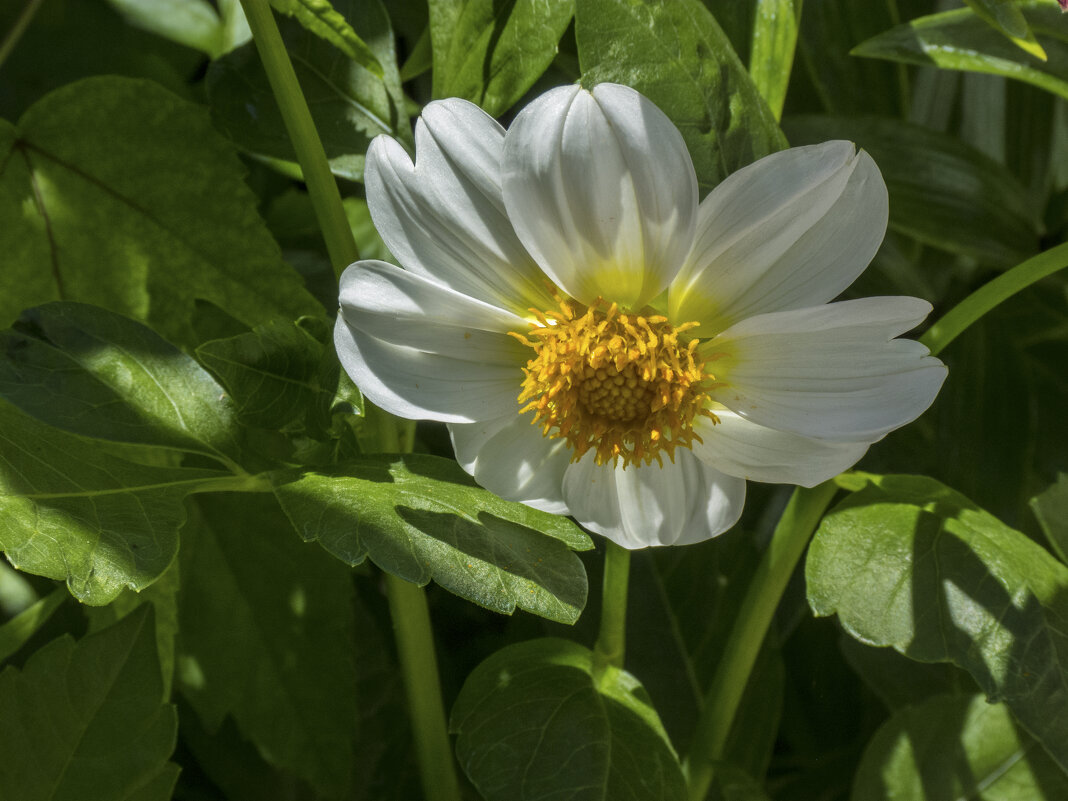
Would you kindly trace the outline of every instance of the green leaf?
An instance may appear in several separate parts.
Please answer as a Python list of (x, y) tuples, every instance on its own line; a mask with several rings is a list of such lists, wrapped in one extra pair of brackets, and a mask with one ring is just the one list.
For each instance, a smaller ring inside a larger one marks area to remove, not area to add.
[(754, 83), (766, 101), (776, 120), (781, 117), (791, 73), (799, 30), (802, 5), (801, 0), (758, 0), (756, 11), (749, 64), (749, 71)]
[(223, 0), (218, 11), (208, 0), (107, 0), (131, 24), (175, 42), (202, 51), (213, 59), (217, 58), (250, 39), (251, 35), (238, 0)]
[(319, 309), (281, 255), (256, 211), (256, 200), (242, 180), (243, 168), (229, 146), (213, 130), (204, 110), (180, 99), (152, 83), (109, 76), (87, 79), (52, 92), (24, 114), (17, 128), (0, 120), (0, 252), (5, 253), (5, 269), (0, 272), (0, 324), (7, 324), (22, 308), (55, 299), (78, 299), (147, 321), (169, 340), (185, 343), (196, 339), (190, 324), (195, 299), (204, 298), (250, 326), (278, 316), (292, 319)]
[(952, 136), (890, 118), (854, 118), (819, 116), (787, 118), (783, 126), (794, 145), (815, 143), (837, 138), (851, 139), (871, 154), (886, 180), (890, 199), (890, 227), (922, 242), (989, 263), (1006, 266), (1018, 263), (1038, 250), (1039, 223), (1026, 191), (1005, 167)]
[(1031, 499), (1030, 504), (1033, 511), (1050, 543), (1051, 547), (1064, 563), (1068, 564), (1068, 474), (1059, 473), (1057, 481), (1043, 492)]
[(731, 173), (757, 159), (788, 146), (772, 114), (714, 18), (698, 0), (680, 0), (660, 5), (640, 0), (576, 0), (576, 30), (583, 85), (589, 88), (602, 81), (630, 85), (652, 100), (680, 129), (689, 149), (703, 195)]
[(194, 452), (228, 462), (241, 451), (235, 437), (236, 421), (231, 403), (221, 386), (196, 362), (142, 324), (101, 308), (80, 303), (54, 302), (25, 311), (11, 330), (0, 331), (0, 395), (27, 413), (48, 424), (87, 437)]
[(316, 548), (309, 548), (293, 537), (287, 521), (270, 498), (215, 494), (201, 498), (197, 507), (202, 511), (183, 532), (179, 628), (176, 684), (210, 733), (229, 715), (269, 762), (300, 777), (328, 798), (346, 798), (352, 781), (353, 737), (357, 715), (351, 571)]
[(85, 604), (102, 605), (110, 602), (126, 587), (139, 591), (156, 580), (172, 561), (177, 549), (177, 531), (186, 517), (182, 499), (191, 492), (231, 478), (227, 472), (151, 466), (135, 463), (103, 451), (100, 445), (53, 429), (25, 416), (7, 404), (0, 402), (0, 515), (5, 521), (0, 530), (0, 548), (16, 568), (65, 582), (73, 595)]
[(69, 596), (64, 587), (57, 588), (5, 623), (0, 628), (0, 663), (5, 661), (22, 647), (49, 619)]
[(839, 641), (839, 647), (848, 664), (892, 712), (934, 696), (944, 694), (960, 695), (974, 693), (978, 687), (969, 675), (951, 663), (924, 663), (911, 660), (891, 648), (873, 648), (843, 634)]
[[(411, 133), (405, 109), (389, 18), (379, 1), (343, 0), (337, 4), (347, 18), (357, 22), (359, 30), (383, 66), (377, 74), (355, 62), (294, 21), (280, 20), (280, 30), (334, 174), (350, 180), (362, 180), (365, 153), (372, 139), (381, 133), (395, 136), (405, 143), (411, 143)], [(299, 175), (295, 153), (259, 55), (251, 42), (211, 64), (206, 82), (214, 123), (244, 150), (292, 163)]]
[(476, 103), (492, 116), (499, 116), (519, 100), (550, 65), (557, 53), (558, 42), (568, 26), (574, 13), (574, 0), (555, 0), (551, 3), (530, 0), (429, 0), (430, 35), (433, 58), (433, 94), (434, 98), (459, 97)]
[(990, 704), (980, 695), (939, 695), (897, 713), (877, 731), (865, 751), (854, 780), (852, 798), (856, 801), (938, 801), (945, 799), (974, 799), (978, 801), (1054, 801), (1068, 797), (1068, 778), (1033, 739), (1018, 729), (1005, 704)]
[(1044, 61), (1047, 59), (1046, 53), (1036, 40), (1027, 21), (1015, 0), (963, 0), (967, 5), (982, 19), (1012, 41), (1024, 51)]
[(303, 328), (287, 321), (273, 321), (235, 337), (207, 342), (197, 348), (197, 354), (201, 361), (218, 376), (235, 402), (238, 415), (249, 425), (272, 429), (281, 428), (301, 415), (325, 391), (318, 381), (323, 352), (323, 346)]
[(1036, 40), (1049, 57), (1047, 61), (1037, 61), (968, 9), (955, 10), (918, 18), (880, 34), (858, 45), (851, 53), (858, 56), (891, 60), (904, 63), (999, 75), (1032, 84), (1068, 99), (1068, 32), (1060, 10), (1053, 3), (1045, 1), (1018, 5), (1027, 24), (1036, 34)]
[(354, 62), (378, 77), (383, 77), (383, 66), (373, 49), (361, 38), (349, 23), (351, 16), (340, 13), (326, 0), (271, 0), (271, 5), (279, 12), (294, 17), (307, 30), (333, 45)]
[(320, 472), (275, 474), (275, 495), (304, 541), (317, 540), (327, 551), (352, 566), (368, 557), (382, 569), (421, 586), (432, 579), (449, 591), (495, 611), (510, 614), (518, 607), (552, 620), (573, 624), (586, 602), (587, 584), (584, 568), (572, 551), (592, 548), (591, 540), (567, 519), (503, 500), (478, 486), (454, 461), (428, 456), (372, 456)]
[(10, 666), (0, 674), (0, 764), (0, 797), (21, 801), (126, 801), (163, 801), (169, 799), (179, 768), (167, 760), (176, 745), (177, 717), (173, 706), (164, 703), (151, 612), (145, 608), (107, 629), (76, 642), (66, 635), (33, 654), (20, 671)]
[(457, 735), (456, 752), (464, 771), (487, 801), (539, 801), (560, 798), (585, 799), (626, 799), (630, 801), (675, 801), (685, 796), (685, 785), (676, 755), (641, 684), (628, 673), (608, 666), (603, 676), (594, 676), (592, 652), (573, 642), (554, 638), (529, 641), (503, 648), (479, 665), (468, 677), (451, 712), (450, 730)]
[(844, 628), (860, 641), (877, 646), (891, 646), (908, 657), (922, 662), (951, 662), (967, 670), (992, 700), (1003, 701), (1064, 769), (1068, 767), (1068, 626), (1068, 569), (1021, 533), (1014, 531), (958, 493), (930, 478), (915, 476), (866, 476), (870, 484), (847, 498), (825, 517), (809, 550), (806, 573), (810, 606), (818, 616), (837, 614)]

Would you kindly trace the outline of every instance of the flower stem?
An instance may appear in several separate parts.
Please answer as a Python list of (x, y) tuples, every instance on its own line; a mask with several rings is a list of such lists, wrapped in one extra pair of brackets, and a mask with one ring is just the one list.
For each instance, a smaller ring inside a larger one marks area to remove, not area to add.
[(1024, 261), (981, 287), (963, 300), (937, 321), (919, 340), (930, 349), (932, 354), (937, 354), (972, 324), (1003, 301), (1032, 284), (1068, 266), (1068, 243), (1064, 243)]
[(4, 63), (29, 25), (41, 4), (44, 0), (29, 0), (23, 10), (6, 35), (0, 43), (0, 67)]
[(714, 762), (722, 759), (729, 734), (749, 677), (784, 590), (818, 523), (836, 490), (835, 482), (829, 481), (814, 488), (795, 490), (775, 530), (770, 543), (751, 581), (704, 701), (693, 740), (683, 766), (687, 777), (690, 801), (702, 801), (706, 798), (713, 776)]
[(601, 617), (599, 635), (594, 647), (594, 674), (596, 678), (603, 674), (606, 667), (622, 668), (624, 664), (626, 613), (629, 577), (630, 551), (606, 539), (607, 546), (605, 554)]
[(452, 750), (446, 727), (446, 719), (442, 700), (428, 607), (424, 589), (391, 574), (386, 574), (389, 603), (394, 626), (394, 634), (402, 670), (425, 801), (460, 801), (460, 791), (455, 772)]
[(267, 0), (241, 0), (251, 31), (300, 165), (335, 274), (339, 276), (345, 267), (358, 259), (358, 250), (342, 204), (338, 188), (329, 166), (323, 146), (317, 133), (308, 107)]

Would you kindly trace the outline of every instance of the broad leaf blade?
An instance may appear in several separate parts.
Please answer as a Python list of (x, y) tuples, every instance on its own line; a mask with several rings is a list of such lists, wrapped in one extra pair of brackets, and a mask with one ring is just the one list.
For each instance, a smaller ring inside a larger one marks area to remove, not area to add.
[(869, 485), (851, 495), (825, 517), (810, 547), (806, 570), (810, 605), (818, 616), (836, 614), (847, 631), (862, 642), (894, 648), (912, 659), (927, 662), (950, 661), (967, 670), (992, 700), (1002, 700), (1063, 768), (1068, 768), (1068, 598), (1068, 569), (1023, 535), (1011, 529), (956, 492), (930, 478), (910, 476), (868, 476)]
[(26, 112), (17, 129), (0, 121), (0, 220), (0, 248), (7, 266), (0, 274), (0, 323), (7, 324), (20, 309), (54, 299), (75, 298), (144, 320), (170, 340), (185, 344), (196, 339), (190, 325), (195, 298), (206, 299), (248, 325), (315, 312), (319, 307), (303, 288), (299, 276), (287, 266), (257, 213), (256, 200), (243, 181), (243, 167), (227, 143), (213, 130), (205, 112), (151, 83), (109, 76), (86, 79), (52, 92)]
[(1048, 56), (1048, 60), (1040, 61), (1030, 56), (966, 8), (918, 18), (889, 30), (858, 45), (852, 52), (857, 56), (886, 59), (912, 64), (1000, 75), (1031, 84), (1068, 99), (1068, 33), (1060, 10), (1050, 2), (1021, 4), (1024, 17)]
[(548, 68), (556, 55), (558, 43), (574, 13), (574, 0), (556, 0), (548, 4), (535, 0), (441, 0), (432, 0), (429, 4), (433, 67), (433, 94), (435, 98), (458, 97), (473, 101), (495, 118), (508, 110)]
[(1038, 251), (1039, 226), (1032, 204), (1024, 189), (1003, 166), (952, 136), (890, 118), (854, 118), (819, 116), (806, 116), (786, 119), (784, 126), (793, 144), (808, 144), (836, 138), (851, 139), (871, 154), (885, 178), (890, 196), (890, 227), (928, 244), (1002, 266), (1014, 265)]
[(108, 0), (131, 24), (180, 44), (197, 49), (214, 59), (248, 40), (251, 35), (237, 0), (233, 0), (221, 15), (208, 0)]
[(487, 801), (544, 801), (555, 798), (590, 799), (626, 799), (630, 801), (675, 801), (685, 796), (685, 783), (675, 754), (642, 687), (634, 677), (613, 667), (596, 680), (593, 673), (593, 653), (580, 645), (560, 639), (540, 639), (506, 647), (486, 660), (470, 674), (452, 710), (450, 728), (457, 736), (457, 755), (466, 773)]
[(115, 625), (76, 643), (66, 635), (35, 653), (20, 671), (10, 667), (0, 674), (0, 765), (0, 797), (28, 801), (82, 801), (93, 799), (139, 799), (159, 801), (169, 798), (178, 772), (177, 766), (167, 762), (176, 742), (177, 718), (174, 707), (164, 702), (151, 612), (146, 606)]
[(1040, 747), (1036, 741), (1018, 728), (1005, 704), (990, 704), (980, 695), (936, 695), (919, 704), (899, 711), (876, 732), (864, 754), (853, 783), (853, 801), (887, 801), (905, 799), (936, 801), (947, 798), (992, 801), (1003, 799), (1026, 799), (1030, 801), (1053, 801), (1068, 797), (1068, 778)]
[(176, 684), (209, 731), (215, 731), (229, 715), (269, 762), (302, 778), (328, 798), (346, 798), (352, 780), (353, 736), (358, 710), (356, 693), (357, 663), (353, 650), (352, 581), (350, 569), (293, 537), (286, 520), (268, 496), (209, 495), (201, 498), (198, 507), (202, 512), (183, 532), (182, 561)]
[(101, 308), (79, 303), (55, 302), (25, 311), (12, 329), (0, 332), (0, 395), (41, 421), (81, 436), (195, 452), (216, 458), (236, 458), (240, 449), (236, 440), (236, 418), (224, 390), (200, 365), (144, 325)]
[[(362, 180), (364, 155), (373, 137), (386, 133), (410, 144), (411, 136), (397, 64), (393, 35), (388, 16), (379, 1), (343, 0), (336, 5), (356, 24), (384, 69), (377, 74), (355, 62), (294, 21), (281, 20), (279, 26), (334, 174), (350, 180)], [(293, 163), (292, 167), (299, 173), (295, 153), (258, 53), (251, 43), (212, 63), (208, 75), (207, 84), (213, 120), (237, 145), (251, 152)]]
[(632, 86), (653, 101), (680, 128), (693, 160), (703, 195), (731, 173), (757, 159), (787, 146), (772, 114), (714, 18), (698, 0), (682, 0), (658, 5), (637, 0), (576, 0), (576, 30), (583, 85), (590, 89), (598, 82), (614, 82)]
[(281, 472), (274, 476), (276, 497), (304, 540), (317, 540), (329, 552), (352, 566), (368, 557), (382, 569), (421, 586), (432, 579), (455, 594), (507, 615), (517, 607), (565, 624), (575, 622), (585, 603), (587, 591), (585, 570), (571, 549), (586, 550), (593, 544), (570, 520), (503, 500), (476, 485), (454, 462), (436, 457), (409, 455), (401, 457), (374, 456), (319, 472), (297, 475)]
[(1060, 473), (1057, 482), (1031, 500), (1031, 507), (1052, 547), (1063, 563), (1068, 564), (1068, 474)]
[(271, 0), (272, 6), (280, 12), (295, 17), (303, 27), (336, 47), (349, 58), (378, 77), (383, 77), (383, 68), (375, 53), (360, 37), (349, 23), (345, 16), (337, 11), (328, 0)]
[(0, 401), (0, 512), (5, 522), (0, 529), (0, 548), (16, 568), (65, 582), (73, 595), (85, 604), (102, 605), (114, 599), (126, 587), (139, 591), (157, 579), (177, 552), (177, 531), (186, 518), (182, 500), (191, 492), (229, 473), (194, 469), (157, 467), (134, 463), (102, 451), (97, 445), (39, 423)]

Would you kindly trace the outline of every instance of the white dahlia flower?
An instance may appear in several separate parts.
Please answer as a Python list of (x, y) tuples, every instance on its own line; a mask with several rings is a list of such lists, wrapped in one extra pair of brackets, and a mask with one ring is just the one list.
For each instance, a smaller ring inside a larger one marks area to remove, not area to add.
[(392, 138), (375, 138), (367, 155), (365, 178), (369, 207), (377, 229), (404, 269), (376, 260), (351, 265), (342, 276), (335, 344), (344, 368), (372, 402), (398, 416), (447, 422), (459, 462), (479, 484), (505, 498), (564, 515), (628, 548), (700, 542), (732, 527), (742, 511), (747, 480), (814, 486), (855, 464), (873, 442), (917, 417), (933, 402), (947, 370), (921, 343), (894, 338), (920, 324), (932, 307), (922, 299), (887, 296), (831, 303), (866, 268), (884, 236), (888, 206), (886, 187), (872, 158), (842, 140), (775, 153), (729, 176), (701, 203), (691, 160), (679, 131), (648, 99), (624, 85), (600, 84), (591, 92), (574, 85), (549, 91), (521, 111), (507, 132), (473, 104), (454, 99), (429, 103), (416, 127), (416, 163)]

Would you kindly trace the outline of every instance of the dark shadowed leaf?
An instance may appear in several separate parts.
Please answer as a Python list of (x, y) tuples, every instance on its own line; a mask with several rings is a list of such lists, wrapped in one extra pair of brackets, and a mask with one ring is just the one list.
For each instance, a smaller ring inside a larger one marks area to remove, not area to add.
[(152, 616), (147, 606), (113, 626), (76, 642), (68, 635), (54, 641), (32, 655), (20, 671), (10, 666), (0, 674), (0, 761), (0, 798), (22, 801), (82, 801), (90, 798), (105, 801), (167, 801), (180, 769), (167, 761), (175, 746), (178, 719), (173, 706), (164, 702)]
[(579, 801), (677, 801), (685, 796), (685, 786), (678, 760), (642, 686), (631, 674), (609, 667), (602, 677), (594, 677), (592, 651), (563, 639), (539, 639), (504, 648), (479, 665), (468, 678), (452, 710), (450, 728), (457, 736), (457, 755), (464, 770), (487, 801), (547, 801), (563, 797)]
[(185, 343), (195, 339), (189, 323), (196, 298), (205, 298), (249, 326), (280, 316), (292, 319), (319, 308), (287, 265), (257, 213), (255, 199), (243, 181), (243, 167), (230, 147), (212, 128), (206, 112), (149, 82), (109, 76), (87, 79), (52, 92), (25, 113), (17, 127), (0, 120), (0, 242), (6, 268), (0, 271), (0, 323), (7, 325), (22, 308), (57, 299), (74, 299), (99, 305), (148, 322), (170, 340)]
[(1031, 506), (1053, 549), (1064, 563), (1068, 564), (1068, 474), (1060, 473), (1057, 482), (1031, 500)]
[(982, 695), (936, 695), (914, 706), (902, 709), (881, 727), (869, 743), (854, 780), (852, 801), (941, 801), (945, 799), (973, 799), (977, 801), (1054, 801), (1068, 797), (1068, 778), (1028, 734), (1019, 729), (1005, 704), (989, 704)]
[(275, 493), (294, 526), (305, 541), (317, 540), (326, 550), (352, 566), (369, 557), (379, 568), (422, 586), (432, 579), (453, 593), (491, 609), (509, 614), (517, 607), (565, 624), (575, 622), (586, 601), (587, 587), (585, 571), (574, 551), (592, 548), (591, 540), (567, 519), (501, 499), (480, 487), (454, 462), (428, 455), (367, 457), (320, 472), (275, 474)]
[(1003, 701), (1063, 768), (1068, 764), (1068, 569), (1028, 538), (1001, 523), (966, 498), (931, 478), (915, 476), (865, 476), (868, 485), (851, 495), (825, 517), (809, 550), (806, 571), (810, 604), (817, 615), (837, 614), (844, 628), (860, 641), (877, 646), (889, 645), (910, 658), (925, 662), (950, 661), (967, 670), (992, 700)]
[(334, 46), (356, 63), (379, 77), (383, 76), (383, 67), (374, 51), (357, 33), (343, 14), (338, 12), (328, 0), (271, 0), (271, 5), (278, 11), (295, 18), (303, 27)]
[(550, 3), (533, 0), (429, 0), (430, 34), (433, 58), (433, 94), (435, 98), (460, 97), (478, 104), (492, 116), (498, 116), (510, 108), (534, 83), (550, 65), (557, 53), (557, 45), (574, 13), (574, 0), (555, 0)]
[(765, 155), (787, 146), (772, 114), (714, 18), (698, 0), (678, 0), (658, 5), (640, 0), (576, 0), (576, 30), (583, 85), (589, 88), (602, 81), (630, 85), (652, 100), (680, 129), (689, 149), (703, 195), (731, 173)]

